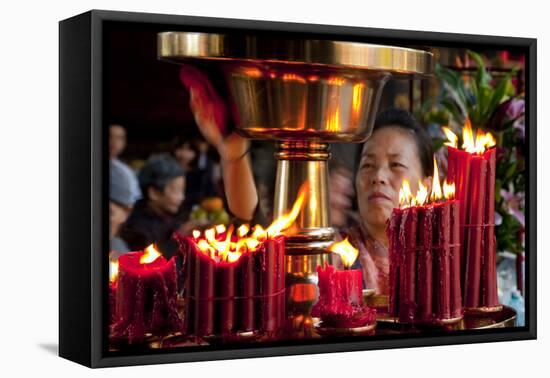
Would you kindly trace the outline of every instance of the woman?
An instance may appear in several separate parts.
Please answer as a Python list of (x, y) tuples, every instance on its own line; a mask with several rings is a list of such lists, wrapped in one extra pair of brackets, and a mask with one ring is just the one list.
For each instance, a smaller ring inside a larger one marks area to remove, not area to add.
[(355, 185), (360, 218), (358, 223), (342, 231), (343, 237), (348, 236), (350, 241), (359, 251), (358, 262), (362, 268), (365, 287), (374, 289), (378, 294), (387, 294), (389, 269), (388, 250), (388, 239), (386, 233), (386, 224), (394, 207), (399, 207), (399, 191), (405, 178), (409, 180), (413, 193), (417, 191), (419, 181), (429, 188), (433, 171), (433, 153), (430, 139), (409, 113), (401, 109), (392, 108), (386, 110), (379, 115), (375, 123), (372, 135), (365, 143), (362, 149), (359, 165), (355, 177)]
[[(388, 240), (385, 232), (386, 224), (393, 208), (399, 206), (399, 192), (403, 179), (408, 179), (414, 193), (421, 179), (428, 187), (433, 173), (432, 147), (429, 138), (408, 112), (398, 109), (389, 109), (378, 117), (372, 134), (363, 147), (358, 170), (355, 177), (355, 183), (360, 219), (357, 224), (344, 231), (342, 236), (349, 236), (351, 243), (359, 249), (360, 254), (356, 264), (360, 264), (363, 271), (364, 283), (366, 287), (375, 289), (377, 293), (388, 294)], [(248, 156), (248, 141), (234, 133), (224, 138), (226, 108), (223, 102), (212, 88), (208, 80), (201, 72), (190, 66), (185, 66), (181, 72), (181, 80), (190, 92), (190, 103), (197, 125), (207, 140), (216, 147), (220, 154), (223, 178), (230, 211), (243, 221), (252, 221), (258, 211), (258, 197)]]

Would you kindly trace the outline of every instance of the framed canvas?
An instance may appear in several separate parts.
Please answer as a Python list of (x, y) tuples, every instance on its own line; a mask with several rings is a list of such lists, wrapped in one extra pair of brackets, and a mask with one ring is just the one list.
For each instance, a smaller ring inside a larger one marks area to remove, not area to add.
[(522, 38), (104, 11), (94, 10), (60, 22), (60, 186), (59, 355), (90, 367), (100, 367), (532, 339), (536, 336), (536, 39)]

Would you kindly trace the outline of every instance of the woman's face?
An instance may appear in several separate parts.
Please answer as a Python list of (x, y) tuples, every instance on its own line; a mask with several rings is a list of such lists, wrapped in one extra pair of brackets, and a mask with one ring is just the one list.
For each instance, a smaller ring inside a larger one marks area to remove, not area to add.
[(416, 193), (419, 180), (428, 181), (424, 179), (420, 160), (415, 139), (410, 131), (394, 125), (376, 130), (364, 145), (358, 171), (356, 177), (356, 188), (358, 195), (358, 205), (362, 221), (370, 228), (378, 229), (384, 227), (391, 214), (393, 208), (398, 207), (399, 203), (399, 192), (403, 179), (409, 179), (412, 192)]

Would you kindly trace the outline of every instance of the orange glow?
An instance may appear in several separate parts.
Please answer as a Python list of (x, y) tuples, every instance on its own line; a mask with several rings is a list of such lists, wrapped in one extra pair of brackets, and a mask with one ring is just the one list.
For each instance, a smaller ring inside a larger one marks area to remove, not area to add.
[(196, 239), (200, 237), (201, 233), (199, 230), (193, 230), (192, 233), (194, 238)]
[(154, 262), (160, 255), (161, 257), (161, 253), (156, 250), (153, 244), (151, 244), (146, 248), (144, 253), (140, 258), (139, 262), (141, 263), (139, 264), (148, 264)]
[(341, 257), (344, 266), (348, 268), (351, 267), (357, 258), (358, 254), (358, 249), (354, 248), (352, 244), (349, 242), (347, 236), (343, 241), (336, 243), (332, 244), (329, 248), (330, 251), (337, 254)]
[(290, 73), (285, 73), (287, 74), (283, 74), (282, 79), (284, 81), (293, 81), (298, 82), (302, 84), (306, 84), (306, 80), (302, 77), (296, 74)]
[(362, 102), (362, 98), (364, 86), (364, 84), (360, 83), (358, 83), (353, 86), (352, 103), (352, 108), (354, 113), (358, 113), (361, 108)]
[(413, 201), (413, 205), (422, 206), (428, 201), (428, 187), (424, 185), (420, 180), (419, 182), (419, 188), (415, 197)]
[(257, 78), (262, 77), (262, 73), (259, 68), (253, 67), (247, 67), (243, 69), (244, 72), (247, 76)]
[(221, 224), (220, 225), (216, 225), (215, 228), (217, 234), (220, 234), (226, 231), (226, 229), (225, 225)]
[(422, 181), (419, 181), (418, 185), (418, 189), (416, 195), (413, 195), (410, 185), (409, 180), (405, 179), (402, 184), (399, 194), (399, 204), (401, 208), (405, 207), (414, 206), (422, 206), (428, 202), (428, 187), (424, 185)]
[(445, 180), (443, 184), (443, 195), (445, 199), (454, 199), (455, 197), (455, 184), (453, 183), (450, 184)]
[(328, 79), (328, 84), (331, 85), (342, 86), (344, 83), (344, 79), (340, 77), (336, 76), (333, 76)]
[(448, 140), (449, 141), (444, 144), (447, 146), (457, 148), (458, 142), (458, 136), (447, 127), (442, 127), (442, 129), (446, 136)]

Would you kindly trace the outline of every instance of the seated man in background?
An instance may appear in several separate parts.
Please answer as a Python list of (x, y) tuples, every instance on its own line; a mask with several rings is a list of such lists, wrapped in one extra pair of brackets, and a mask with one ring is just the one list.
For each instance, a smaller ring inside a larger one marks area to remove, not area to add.
[(142, 250), (153, 242), (166, 258), (176, 254), (177, 246), (171, 236), (174, 231), (182, 226), (176, 216), (184, 198), (185, 186), (185, 177), (181, 166), (171, 157), (167, 155), (158, 155), (149, 159), (140, 171), (138, 178), (143, 198), (137, 201), (128, 219), (122, 227), (120, 235), (127, 243), (132, 251)]

